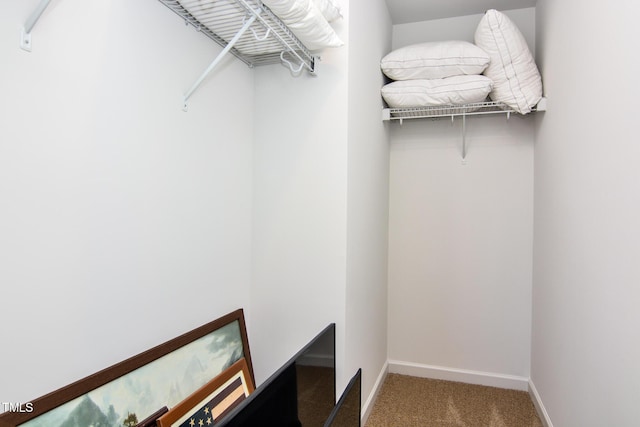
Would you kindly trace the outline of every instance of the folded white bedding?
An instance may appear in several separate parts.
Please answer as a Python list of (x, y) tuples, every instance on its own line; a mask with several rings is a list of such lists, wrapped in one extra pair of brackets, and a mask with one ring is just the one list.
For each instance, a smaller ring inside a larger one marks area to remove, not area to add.
[(492, 88), (492, 80), (482, 75), (466, 75), (464, 76), (454, 76), (441, 79), (421, 79), (397, 81), (388, 84), (382, 87), (381, 92), (382, 96), (389, 106), (394, 108), (457, 105), (469, 104), (484, 101)]
[(263, 0), (263, 2), (274, 14), (280, 18), (308, 49), (313, 50), (317, 50), (332, 47), (338, 47), (344, 44), (335, 32), (314, 1), (310, 0)]
[(489, 54), (491, 58), (491, 63), (483, 73), (494, 81), (494, 87), (490, 95), (491, 99), (497, 102), (502, 102), (522, 114), (530, 112), (532, 107), (536, 105), (542, 96), (542, 85), (541, 78), (533, 57), (522, 34), (513, 22), (504, 14), (495, 10), (488, 10), (483, 17), (477, 28), (475, 35), (475, 43)]

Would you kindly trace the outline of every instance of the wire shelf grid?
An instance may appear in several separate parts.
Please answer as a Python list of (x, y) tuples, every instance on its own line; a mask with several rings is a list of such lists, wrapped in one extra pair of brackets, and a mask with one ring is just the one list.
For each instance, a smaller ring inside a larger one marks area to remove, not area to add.
[(229, 52), (245, 63), (248, 67), (281, 63), (281, 55), (283, 51), (293, 60), (312, 73), (315, 71), (315, 57), (297, 38), (278, 17), (258, 0), (158, 0), (185, 20), (186, 24), (192, 26), (221, 46), (225, 48), (249, 18), (255, 15), (255, 20), (246, 32), (240, 36), (230, 49)]

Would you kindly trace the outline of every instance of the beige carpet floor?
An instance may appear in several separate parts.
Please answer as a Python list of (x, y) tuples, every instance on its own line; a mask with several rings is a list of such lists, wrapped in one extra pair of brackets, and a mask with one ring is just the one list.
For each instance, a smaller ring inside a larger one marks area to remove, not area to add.
[(543, 427), (527, 392), (438, 380), (427, 379), (389, 373), (376, 400), (365, 427), (509, 427)]

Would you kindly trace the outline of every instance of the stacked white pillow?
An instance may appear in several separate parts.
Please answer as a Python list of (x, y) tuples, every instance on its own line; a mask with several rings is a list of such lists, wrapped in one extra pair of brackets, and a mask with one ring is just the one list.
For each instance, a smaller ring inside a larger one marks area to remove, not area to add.
[(339, 47), (344, 44), (329, 23), (342, 17), (339, 6), (332, 0), (263, 0), (263, 2), (274, 14), (279, 17), (307, 48), (311, 50), (317, 50), (334, 47)]
[(533, 57), (522, 34), (513, 22), (504, 14), (495, 10), (488, 10), (483, 17), (477, 28), (475, 35), (475, 44), (487, 52), (491, 58), (491, 62), (484, 73), (494, 81), (494, 87), (489, 96), (496, 102), (502, 102), (522, 114), (529, 113), (542, 97), (542, 85), (541, 78)]
[(542, 97), (542, 81), (533, 57), (522, 34), (514, 23), (501, 12), (491, 9), (486, 12), (476, 30), (474, 44), (462, 41), (452, 41), (421, 43), (397, 49), (381, 59), (381, 68), (385, 75), (395, 81), (382, 87), (382, 96), (390, 107), (436, 106), (465, 104), (484, 101), (488, 95), (493, 101), (500, 102), (522, 114), (528, 114)]
[(458, 105), (484, 101), (491, 90), (493, 85), (492, 80), (482, 74), (489, 64), (490, 56), (480, 48), (470, 42), (453, 40), (447, 41), (419, 43), (394, 50), (382, 59), (381, 68), (384, 74), (394, 81), (384, 86), (381, 91), (383, 97), (390, 107), (408, 107)]

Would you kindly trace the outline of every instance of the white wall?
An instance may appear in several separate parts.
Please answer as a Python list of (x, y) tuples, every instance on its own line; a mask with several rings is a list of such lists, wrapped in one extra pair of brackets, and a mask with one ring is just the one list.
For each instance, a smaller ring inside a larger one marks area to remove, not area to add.
[[(323, 51), (323, 60), (317, 66), (317, 77), (305, 73), (295, 79), (282, 64), (255, 69), (255, 92), (253, 238), (253, 283), (251, 291), (251, 329), (249, 333), (257, 383), (264, 380), (329, 323), (337, 323), (338, 364), (341, 369), (344, 365), (345, 303), (347, 155), (347, 47)], [(339, 35), (347, 42), (347, 21), (343, 20), (338, 24)]]
[(19, 48), (20, 28), (40, 0), (1, 3), (0, 8), (0, 90), (3, 99), (0, 105), (0, 275), (1, 401), (28, 401), (241, 307), (249, 307), (250, 257), (253, 75), (245, 65), (230, 58), (193, 97), (188, 114), (181, 111), (181, 96), (220, 49), (157, 1), (102, 0), (98, 1), (69, 0), (52, 2), (33, 31), (33, 50), (30, 54)]
[[(534, 122), (532, 117), (512, 117), (509, 121), (501, 115), (492, 117), (471, 117), (467, 119), (467, 157), (464, 166), (461, 160), (462, 129), (460, 118), (452, 125), (450, 119), (391, 123), (389, 266), (389, 355), (392, 371), (526, 389), (530, 356), (533, 183), (533, 154)], [(443, 28), (447, 29), (447, 38), (471, 41), (481, 15), (466, 17), (394, 26), (394, 48), (413, 43), (435, 40)], [(520, 30), (533, 40), (535, 9), (507, 12), (516, 16)]]
[[(392, 34), (393, 48), (394, 49), (411, 44), (429, 41), (462, 40), (473, 42), (476, 29), (479, 22), (482, 17), (482, 13), (477, 15), (469, 15), (452, 18), (438, 19), (420, 22), (394, 25)], [(522, 8), (524, 9), (502, 10), (508, 16), (521, 31), (531, 49), (535, 48), (535, 8)]]
[(535, 149), (535, 199), (532, 370), (531, 377), (553, 425), (563, 427), (636, 426), (640, 415), (637, 398), (640, 387), (640, 334), (639, 330), (640, 272), (638, 257), (640, 250), (640, 201), (638, 189), (640, 173), (635, 160), (640, 157), (635, 106), (640, 92), (634, 84), (639, 63), (635, 50), (640, 30), (637, 19), (640, 7), (634, 2), (620, 0), (607, 3), (537, 0), (537, 60), (542, 72), (549, 103), (548, 111), (538, 119)]
[[(388, 134), (381, 121), (379, 57), (389, 49), (391, 26), (384, 0), (352, 2), (357, 15), (350, 19), (350, 1), (342, 1), (344, 19), (335, 25), (346, 47), (323, 52), (317, 75), (294, 78), (280, 64), (251, 70), (233, 58), (226, 60), (191, 98), (188, 113), (181, 111), (181, 97), (220, 49), (158, 2), (132, 5), (122, 0), (87, 2), (72, 0), (52, 3), (33, 32), (33, 53), (25, 53), (18, 48), (20, 28), (38, 1), (2, 5), (0, 48), (7, 61), (0, 69), (3, 96), (0, 132), (1, 268), (2, 298), (14, 302), (0, 313), (0, 323), (14, 326), (4, 331), (0, 365), (13, 367), (0, 386), (2, 400), (27, 401), (155, 345), (238, 307), (245, 307), (256, 377), (260, 383), (329, 322), (337, 322), (338, 393), (358, 367), (364, 367), (363, 393), (369, 394), (386, 361), (386, 252), (388, 185)], [(356, 28), (353, 43), (360, 51), (350, 50), (350, 25)], [(45, 347), (48, 364), (39, 364)], [(23, 382), (26, 375), (39, 381)]]
[(389, 140), (388, 129), (381, 120), (382, 101), (379, 90), (383, 83), (383, 76), (379, 69), (380, 58), (389, 51), (391, 42), (391, 21), (384, 1), (350, 0), (349, 75), (348, 186), (346, 320), (347, 327), (345, 365), (348, 374), (353, 374), (357, 368), (362, 368), (362, 393), (365, 412), (370, 408), (373, 398), (372, 393), (387, 361), (387, 284), (389, 180)]
[(357, 368), (363, 367), (363, 400), (369, 396), (386, 361), (386, 255), (388, 196), (388, 137), (380, 119), (381, 109), (379, 59), (390, 44), (391, 24), (384, 1), (341, 1), (344, 19), (334, 24), (345, 44), (343, 48), (323, 51), (316, 78), (306, 75), (293, 79), (283, 66), (273, 66), (256, 70), (254, 210), (254, 277), (251, 295), (251, 342), (258, 383), (262, 381), (328, 323), (335, 322), (337, 327), (338, 396)]

